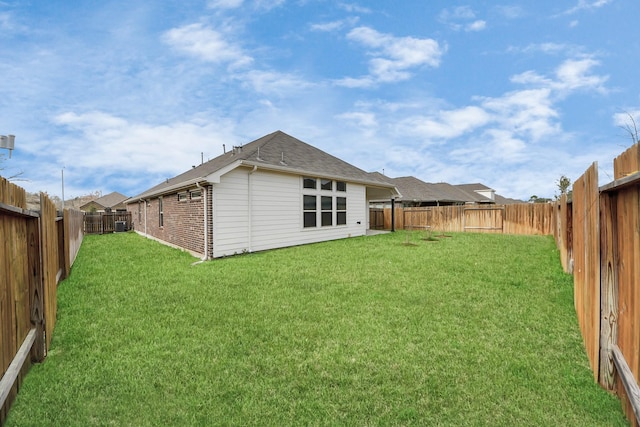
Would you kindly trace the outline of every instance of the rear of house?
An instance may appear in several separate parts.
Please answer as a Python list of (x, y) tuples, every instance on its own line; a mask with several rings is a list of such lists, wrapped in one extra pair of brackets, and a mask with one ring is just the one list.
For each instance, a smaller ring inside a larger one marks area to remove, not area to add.
[(132, 212), (136, 232), (189, 251), (204, 259), (364, 235), (369, 227), (369, 201), (373, 199), (398, 197), (398, 193), (393, 185), (376, 179), (369, 174), (351, 165), (282, 132), (278, 131), (222, 155), (128, 200), (127, 209)]

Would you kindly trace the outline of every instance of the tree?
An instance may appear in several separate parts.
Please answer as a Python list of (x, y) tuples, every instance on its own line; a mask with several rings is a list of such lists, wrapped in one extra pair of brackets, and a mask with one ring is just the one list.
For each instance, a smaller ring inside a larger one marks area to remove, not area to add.
[(628, 135), (632, 141), (632, 146), (640, 142), (640, 134), (634, 117), (630, 112), (625, 111), (627, 116), (627, 120), (625, 124), (618, 127), (622, 128)]
[(550, 198), (539, 197), (535, 195), (532, 195), (529, 200), (530, 203), (548, 203), (552, 201)]
[(571, 186), (571, 180), (563, 174), (557, 181), (556, 183), (560, 192), (560, 193), (559, 197), (557, 194), (556, 199), (560, 198), (561, 196), (565, 194), (570, 195), (571, 191), (569, 189)]
[(3, 164), (6, 159), (6, 157), (4, 154), (0, 154), (0, 176), (2, 176), (9, 181), (18, 181), (21, 179), (17, 179), (23, 174), (23, 171), (21, 171), (9, 176), (4, 176), (4, 172), (5, 168)]

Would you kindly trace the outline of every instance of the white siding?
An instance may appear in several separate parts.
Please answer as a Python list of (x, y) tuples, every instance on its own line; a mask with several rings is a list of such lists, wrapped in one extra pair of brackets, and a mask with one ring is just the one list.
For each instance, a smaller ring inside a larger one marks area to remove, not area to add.
[[(334, 192), (332, 196), (347, 197), (347, 224), (340, 226), (309, 228), (303, 228), (302, 216), (302, 182), (300, 176), (290, 175), (258, 170), (249, 177), (249, 169), (239, 168), (223, 176), (220, 183), (214, 185), (214, 257), (237, 254), (246, 251), (256, 251), (363, 235), (366, 233), (368, 212), (365, 187), (358, 184), (347, 183), (347, 192)], [(252, 214), (249, 222), (249, 210)]]

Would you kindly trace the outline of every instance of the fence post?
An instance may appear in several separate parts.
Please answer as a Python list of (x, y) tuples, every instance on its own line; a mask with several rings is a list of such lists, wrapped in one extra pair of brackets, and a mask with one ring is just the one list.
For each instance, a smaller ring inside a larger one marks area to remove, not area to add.
[(395, 232), (395, 200), (393, 197), (391, 200), (391, 231), (394, 232)]

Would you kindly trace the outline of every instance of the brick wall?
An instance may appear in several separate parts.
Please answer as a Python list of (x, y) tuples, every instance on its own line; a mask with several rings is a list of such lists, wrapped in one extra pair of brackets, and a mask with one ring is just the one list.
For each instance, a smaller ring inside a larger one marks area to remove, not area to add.
[[(199, 254), (204, 254), (204, 194), (199, 198), (191, 198), (191, 192), (198, 189), (193, 188), (186, 192), (185, 200), (179, 200), (178, 193), (162, 196), (163, 218), (163, 223), (161, 227), (159, 214), (160, 198), (153, 198), (146, 204), (146, 233), (150, 236)], [(129, 204), (127, 208), (132, 214), (135, 230), (141, 233), (145, 233), (145, 207), (143, 201), (139, 207), (138, 203)], [(209, 223), (207, 228), (209, 229), (208, 246), (212, 248), (212, 231), (211, 216), (209, 216)], [(206, 187), (207, 200), (211, 201), (211, 187)], [(210, 201), (208, 205), (210, 212)]]

